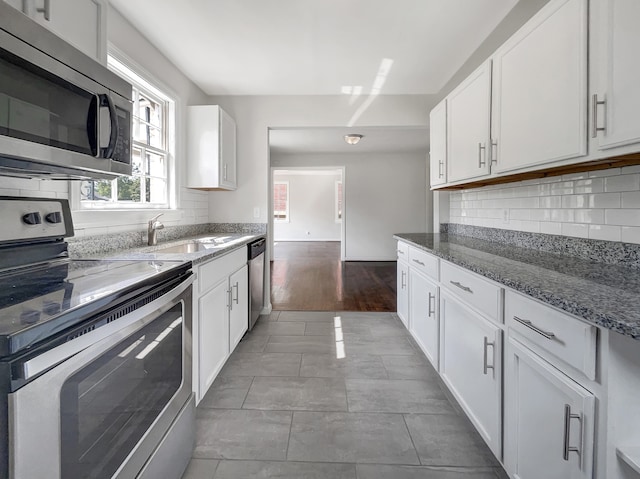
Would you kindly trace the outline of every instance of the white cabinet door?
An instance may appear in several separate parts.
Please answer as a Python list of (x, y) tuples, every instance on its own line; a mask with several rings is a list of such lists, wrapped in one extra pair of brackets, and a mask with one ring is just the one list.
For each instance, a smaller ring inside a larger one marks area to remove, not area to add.
[(198, 325), (199, 375), (199, 394), (201, 399), (205, 395), (229, 355), (229, 323), (228, 302), (230, 298), (229, 291), (229, 282), (227, 276), (214, 287), (200, 298), (198, 308)]
[(220, 142), (221, 174), (221, 184), (228, 189), (236, 189), (237, 185), (236, 150), (236, 126), (235, 122), (224, 110), (220, 110)]
[(448, 148), (447, 167), (447, 181), (451, 182), (484, 176), (489, 173), (489, 157), (488, 153), (490, 131), (491, 62), (487, 61), (459, 85), (447, 98), (447, 144)]
[(236, 173), (236, 129), (234, 120), (217, 105), (197, 105), (188, 107), (187, 138), (188, 157), (187, 186), (191, 188), (210, 190), (222, 189), (227, 190), (233, 190), (237, 188)]
[(422, 274), (410, 267), (410, 305), (411, 331), (415, 339), (436, 370), (438, 370), (439, 338), (438, 295), (438, 286)]
[[(640, 47), (640, 30), (637, 23), (640, 18), (640, 3), (636, 0), (599, 0), (591, 3), (591, 25), (593, 34), (591, 48), (592, 82), (591, 113), (597, 108), (595, 121), (590, 124), (591, 136), (597, 136), (596, 147), (602, 150), (640, 142), (640, 87), (640, 63), (637, 58)], [(606, 102), (597, 104), (593, 101)]]
[(550, 3), (500, 48), (493, 58), (492, 158), (497, 160), (491, 171), (497, 173), (583, 156), (587, 154), (587, 106), (585, 100), (587, 96), (587, 0), (556, 0)]
[(445, 99), (430, 112), (430, 121), (429, 125), (430, 135), (430, 185), (432, 187), (446, 183), (447, 153), (447, 101)]
[(397, 261), (397, 313), (400, 318), (406, 327), (409, 328), (409, 269), (407, 264), (402, 261)]
[(230, 352), (234, 352), (233, 351), (244, 335), (248, 328), (249, 315), (248, 306), (248, 266), (246, 265), (229, 277), (229, 283), (231, 290), (231, 304), (229, 321), (230, 341)]
[(514, 479), (591, 479), (592, 472), (595, 411), (593, 394), (576, 383), (510, 337), (507, 347), (505, 386), (505, 463), (506, 469)]
[(501, 329), (462, 304), (445, 290), (440, 289), (440, 374), (473, 423), (480, 434), (497, 457), (501, 458), (502, 416), (501, 342), (502, 336)]

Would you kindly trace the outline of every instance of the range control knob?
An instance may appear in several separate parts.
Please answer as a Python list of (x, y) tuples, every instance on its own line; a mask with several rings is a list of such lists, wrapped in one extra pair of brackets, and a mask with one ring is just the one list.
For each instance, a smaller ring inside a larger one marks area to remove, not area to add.
[(22, 220), (24, 224), (30, 225), (34, 225), (41, 224), (42, 222), (41, 216), (39, 212), (31, 212), (22, 216)]
[(47, 223), (54, 224), (61, 223), (62, 221), (62, 216), (60, 212), (51, 212), (53, 213), (49, 213), (45, 216), (45, 220)]

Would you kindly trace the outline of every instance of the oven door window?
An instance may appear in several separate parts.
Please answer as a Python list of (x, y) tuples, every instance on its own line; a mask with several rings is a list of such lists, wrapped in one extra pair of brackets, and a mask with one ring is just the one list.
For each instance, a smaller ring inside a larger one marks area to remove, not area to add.
[(183, 358), (183, 309), (180, 303), (87, 365), (67, 379), (61, 391), (61, 477), (78, 479), (91, 478), (110, 478), (116, 471), (179, 389), (182, 382)]
[(98, 136), (97, 119), (98, 100), (96, 96), (0, 48), (0, 134), (11, 137), (60, 148), (93, 156), (97, 155), (97, 140)]

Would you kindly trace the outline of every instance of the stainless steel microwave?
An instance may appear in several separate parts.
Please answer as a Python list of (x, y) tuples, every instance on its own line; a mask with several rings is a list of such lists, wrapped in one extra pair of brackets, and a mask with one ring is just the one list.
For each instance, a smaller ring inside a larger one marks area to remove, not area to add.
[(132, 86), (99, 63), (84, 54), (14, 8), (0, 0), (0, 176), (39, 177), (58, 179), (108, 179), (131, 174)]

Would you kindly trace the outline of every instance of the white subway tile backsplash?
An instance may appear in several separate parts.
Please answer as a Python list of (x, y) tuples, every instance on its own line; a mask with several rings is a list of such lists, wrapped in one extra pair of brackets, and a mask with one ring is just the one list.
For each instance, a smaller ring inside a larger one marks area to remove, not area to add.
[(624, 175), (609, 177), (605, 178), (605, 182), (604, 184), (606, 192), (613, 192), (636, 191), (640, 190), (640, 174), (627, 174), (629, 175)]
[(589, 232), (589, 225), (574, 223), (576, 224), (568, 223), (562, 223), (561, 231), (562, 231), (561, 235), (570, 236), (584, 238), (588, 238)]
[[(571, 174), (555, 177), (527, 180), (505, 185), (495, 185), (478, 189), (451, 193), (451, 223), (462, 222), (479, 226), (573, 236), (614, 241), (626, 241), (640, 244), (640, 165), (585, 173)], [(510, 222), (504, 224), (503, 213), (505, 208), (509, 210)]]
[(621, 226), (594, 225), (589, 225), (589, 238), (594, 239), (600, 240), (615, 241), (621, 241)]

